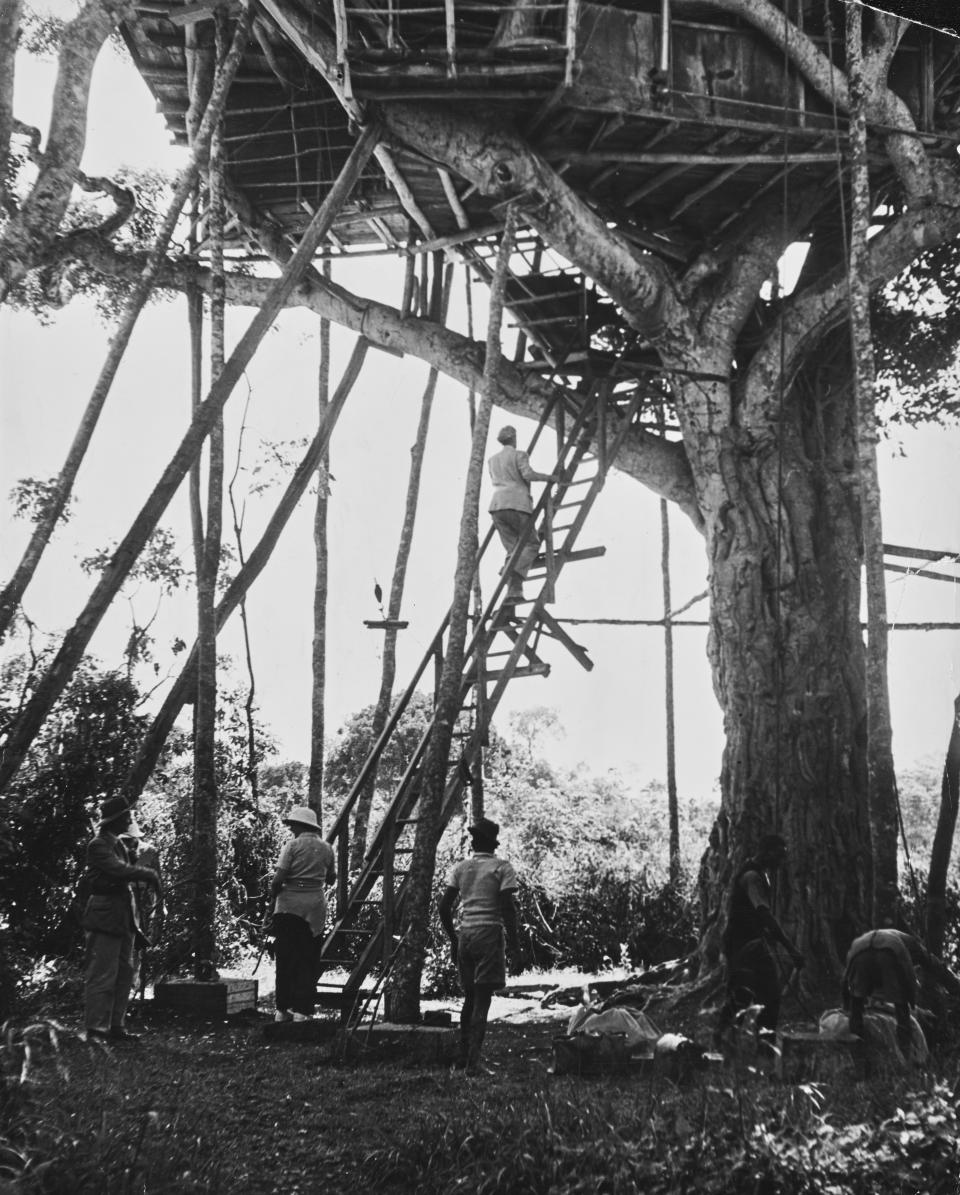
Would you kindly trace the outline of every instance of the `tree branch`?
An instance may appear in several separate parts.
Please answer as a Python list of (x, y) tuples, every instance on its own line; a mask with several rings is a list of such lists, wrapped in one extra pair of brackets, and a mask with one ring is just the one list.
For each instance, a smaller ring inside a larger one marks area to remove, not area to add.
[[(401, 315), (397, 308), (352, 294), (311, 269), (291, 296), (288, 305), (302, 307), (362, 335), (378, 347), (416, 356), (469, 389), (480, 386), (483, 345), (427, 319)], [(617, 459), (617, 466), (659, 496), (675, 502), (699, 530), (702, 524), (691, 473), (682, 444), (639, 429), (628, 437)], [(55, 257), (59, 245), (87, 267), (107, 277), (134, 278), (142, 268), (143, 255), (119, 251), (97, 235), (81, 234), (73, 238), (62, 238), (47, 255)], [(554, 384), (505, 360), (499, 374), (500, 390), (496, 404), (512, 414), (538, 419)], [(158, 287), (185, 293), (191, 285), (209, 293), (209, 273), (192, 260), (169, 260), (157, 280)], [(266, 252), (279, 263), (289, 257), (291, 250), (279, 229), (267, 220), (260, 220), (247, 204), (238, 215)], [(226, 296), (229, 304), (259, 308), (271, 286), (270, 279), (230, 273), (226, 275)], [(236, 194), (229, 197), (236, 211)]]
[[(743, 427), (758, 428), (768, 424), (774, 416), (773, 406), (776, 402), (776, 390), (770, 387), (770, 378), (780, 377), (780, 320), (784, 321), (783, 336), (784, 370), (783, 385), (788, 390), (805, 355), (830, 330), (848, 315), (848, 286), (845, 262), (841, 264), (817, 284), (798, 295), (769, 330), (763, 345), (751, 361), (744, 389), (751, 395), (742, 414)], [(869, 241), (868, 284), (871, 292), (877, 291), (908, 267), (921, 251), (960, 235), (960, 206), (932, 205), (921, 213), (905, 213)]]
[(50, 129), (37, 178), (28, 197), (0, 235), (0, 302), (34, 264), (56, 235), (68, 206), (84, 149), (90, 82), (95, 61), (105, 40), (121, 21), (133, 15), (132, 5), (126, 0), (89, 0), (65, 29), (53, 99)]
[(15, 63), (20, 34), (20, 24), (22, 12), (22, 0), (0, 0), (0, 211), (6, 210), (7, 194), (7, 177), (11, 136), (14, 128), (13, 102), (14, 96)]

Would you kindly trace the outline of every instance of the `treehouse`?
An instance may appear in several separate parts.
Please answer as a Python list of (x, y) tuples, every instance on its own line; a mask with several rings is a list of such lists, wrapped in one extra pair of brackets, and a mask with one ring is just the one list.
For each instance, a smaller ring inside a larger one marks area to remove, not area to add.
[[(832, 101), (813, 89), (774, 41), (710, 4), (641, 0), (629, 5), (529, 0), (508, 4), (484, 0), (260, 0), (249, 45), (229, 93), (224, 128), (225, 169), (233, 199), (296, 239), (333, 184), (354, 142), (355, 123), (376, 111), (441, 113), (451, 107), (515, 129), (599, 217), (642, 253), (659, 257), (681, 273), (734, 229), (749, 225), (757, 204), (800, 183), (820, 188), (820, 208), (802, 234), (811, 239), (811, 268), (838, 257), (843, 245), (841, 186), (847, 165), (848, 123)], [(371, 161), (318, 251), (323, 257), (453, 250), (487, 277), (503, 222), (503, 203), (391, 134)], [(522, 227), (506, 298), (520, 336), (518, 360), (532, 370), (586, 376), (612, 369), (627, 377), (653, 362), (641, 341), (628, 342), (616, 306), (591, 279), (555, 255), (531, 229)], [(201, 60), (214, 41), (213, 4), (144, 0), (124, 29), (125, 40), (176, 141), (187, 144), (190, 104), (203, 106)], [(898, 47), (890, 77), (929, 152), (955, 156), (960, 99), (960, 59), (955, 38), (914, 25)], [(835, 63), (843, 60), (842, 34), (824, 23), (824, 5), (806, 0), (782, 0), (788, 17)], [(880, 203), (897, 191), (893, 171), (878, 144), (872, 158), (874, 192)], [(237, 260), (259, 255), (244, 229), (234, 224), (228, 252)]]
[[(222, 169), (230, 209), (226, 251), (233, 264), (283, 263), (241, 345), (254, 346), (315, 258), (455, 254), (480, 278), (499, 282), (517, 335), (514, 362), (498, 362), (498, 400), (557, 432), (557, 464), (531, 518), (543, 543), (521, 604), (501, 602), (504, 576), (473, 613), (467, 646), (451, 651), (453, 612), (443, 621), (327, 835), (339, 856), (337, 914), (322, 951), (324, 972), (351, 971), (325, 994), (349, 1018), (364, 1005), (364, 978), (379, 966), (381, 981), (398, 957), (416, 855), (453, 816), (476, 777), (491, 720), (508, 681), (550, 673), (541, 645), (552, 639), (589, 671), (589, 655), (547, 609), (565, 565), (603, 555), (603, 546), (576, 542), (614, 460), (692, 518), (706, 541), (711, 602), (711, 662), (726, 721), (723, 827), (705, 874), (718, 892), (759, 824), (779, 825), (797, 848), (797, 873), (824, 874), (818, 846), (829, 842), (833, 869), (820, 900), (787, 910), (828, 975), (870, 916), (869, 893), (895, 890), (896, 819), (873, 819), (860, 743), (866, 718), (859, 586), (865, 543), (883, 554), (877, 527), (864, 528), (858, 411), (850, 383), (851, 231), (865, 248), (867, 217), (885, 228), (872, 242), (878, 280), (895, 278), (923, 249), (928, 214), (933, 247), (957, 237), (956, 154), (960, 133), (960, 52), (949, 34), (864, 13), (865, 35), (843, 45), (848, 6), (833, 0), (753, 0), (735, 17), (736, 0), (640, 0), (628, 5), (559, 0), (259, 0), (222, 117)], [(122, 31), (176, 141), (195, 141), (229, 31), (229, 6), (142, 0)], [(477, 344), (427, 318), (437, 313), (411, 287), (399, 312), (338, 291), (343, 323), (380, 348), (406, 347), (473, 388), (481, 384)], [(433, 673), (435, 711), (449, 670), (450, 707), (435, 715), (358, 867), (348, 857), (351, 817), (407, 700)], [(857, 224), (851, 218), (851, 179), (864, 177), (853, 95), (860, 56), (873, 72), (866, 155), (870, 189)], [(763, 285), (794, 241), (809, 242), (795, 304)], [(237, 349), (193, 419), (197, 444), (243, 365)], [(828, 337), (838, 375), (818, 389)], [(437, 731), (438, 752), (426, 750), (434, 727), (462, 725), (459, 742)], [(195, 253), (206, 255), (203, 204), (195, 215)], [(335, 289), (313, 275), (306, 284), (327, 303)], [(469, 577), (453, 603), (465, 626)], [(516, 230), (514, 253), (499, 254), (506, 226)], [(882, 847), (877, 863), (865, 851), (873, 830)]]

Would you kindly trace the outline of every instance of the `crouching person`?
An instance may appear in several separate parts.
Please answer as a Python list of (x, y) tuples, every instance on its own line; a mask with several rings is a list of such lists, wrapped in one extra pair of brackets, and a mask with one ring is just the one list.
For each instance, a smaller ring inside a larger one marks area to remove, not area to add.
[(915, 966), (919, 966), (954, 994), (960, 993), (960, 982), (941, 960), (930, 954), (915, 936), (889, 927), (867, 932), (854, 940), (848, 952), (843, 983), (843, 1005), (849, 1016), (849, 1029), (853, 1035), (865, 1037), (864, 1016), (867, 999), (874, 995), (893, 1004), (897, 1025), (897, 1042), (904, 1057), (908, 1059), (913, 1036), (911, 1013), (917, 1002), (918, 987)]
[[(474, 854), (451, 868), (438, 906), (439, 918), (451, 942), (451, 957), (457, 966), (464, 992), (460, 1023), (460, 1051), (457, 1064), (473, 1074), (478, 1070), (492, 996), (506, 981), (506, 949), (516, 958), (518, 954), (517, 923), (515, 897), (518, 881), (512, 864), (494, 854), (498, 844), (499, 824), (481, 817), (469, 830)], [(459, 930), (456, 929), (453, 913), (459, 901)]]

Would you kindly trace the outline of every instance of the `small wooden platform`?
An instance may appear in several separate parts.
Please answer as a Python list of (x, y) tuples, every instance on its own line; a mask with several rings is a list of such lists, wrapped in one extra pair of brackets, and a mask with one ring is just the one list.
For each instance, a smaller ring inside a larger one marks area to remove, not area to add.
[(226, 1017), (245, 1011), (256, 1009), (258, 997), (258, 981), (254, 979), (229, 978), (208, 982), (186, 981), (172, 981), (155, 985), (154, 998), (156, 1006), (189, 1012), (208, 1017)]
[(864, 1078), (868, 1071), (868, 1057), (864, 1042), (859, 1038), (849, 1034), (835, 1037), (822, 1036), (816, 1032), (791, 1031), (778, 1034), (777, 1040), (778, 1050), (775, 1071), (778, 1078), (785, 1082), (794, 1083), (835, 1079), (841, 1076)]
[(459, 1028), (385, 1023), (376, 1023), (372, 1026), (363, 1026), (354, 1031), (341, 1031), (331, 1045), (330, 1056), (352, 1061), (368, 1061), (400, 1060), (431, 1064), (449, 1064), (455, 1060), (459, 1045)]

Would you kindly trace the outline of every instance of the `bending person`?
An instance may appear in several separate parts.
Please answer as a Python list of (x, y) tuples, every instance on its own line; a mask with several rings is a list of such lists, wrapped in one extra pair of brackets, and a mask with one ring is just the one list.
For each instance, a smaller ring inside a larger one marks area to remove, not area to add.
[(283, 820), (294, 834), (281, 850), (269, 892), (274, 903), (272, 930), (275, 937), (276, 987), (276, 1021), (306, 1021), (314, 1015), (319, 954), (322, 944), (326, 915), (325, 887), (335, 880), (335, 857), (331, 846), (322, 838), (315, 812), (307, 806), (293, 808)]
[(847, 954), (843, 985), (843, 1006), (849, 1013), (849, 1027), (852, 1034), (864, 1038), (864, 1015), (867, 998), (877, 995), (894, 1005), (897, 1025), (897, 1043), (906, 1058), (912, 1042), (911, 1010), (916, 1007), (918, 990), (915, 966), (919, 966), (955, 995), (960, 994), (960, 982), (939, 958), (929, 953), (918, 939), (909, 933), (886, 927), (865, 933), (854, 940)]

